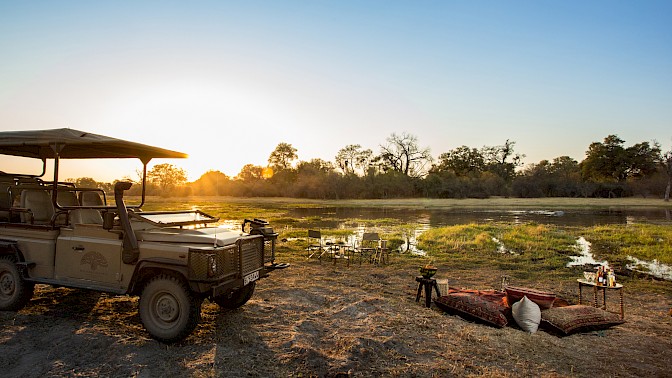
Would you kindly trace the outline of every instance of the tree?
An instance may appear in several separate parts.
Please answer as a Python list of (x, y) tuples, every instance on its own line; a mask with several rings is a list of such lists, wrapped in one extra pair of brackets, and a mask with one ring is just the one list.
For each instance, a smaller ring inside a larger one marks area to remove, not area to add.
[(236, 177), (237, 180), (246, 181), (252, 181), (259, 180), (263, 178), (263, 172), (264, 168), (263, 167), (251, 164), (247, 164), (241, 168), (241, 170)]
[(669, 201), (670, 193), (672, 186), (672, 150), (669, 150), (661, 154), (660, 159), (660, 164), (667, 176), (667, 183), (664, 196), (664, 200), (667, 202)]
[(658, 167), (661, 156), (661, 151), (658, 143), (654, 142), (652, 146), (647, 142), (642, 142), (627, 148), (626, 153), (627, 160), (626, 167), (626, 174), (628, 178), (638, 178), (650, 175), (656, 172)]
[(68, 179), (65, 181), (74, 183), (76, 187), (81, 188), (97, 188), (99, 184), (93, 178), (87, 177), (79, 177), (81, 178), (73, 179)]
[(230, 183), (230, 178), (225, 174), (219, 171), (211, 170), (205, 173), (198, 179), (192, 183), (193, 190), (195, 194), (206, 195), (226, 195), (226, 186)]
[(187, 175), (185, 170), (168, 163), (162, 163), (154, 166), (147, 174), (147, 178), (149, 182), (155, 185), (159, 188), (161, 194), (168, 194), (173, 189), (177, 187), (182, 186), (187, 182)]
[(629, 178), (641, 177), (655, 172), (657, 163), (660, 156), (660, 149), (656, 142), (652, 146), (647, 142), (639, 143), (627, 148), (623, 148), (624, 141), (615, 135), (609, 135), (604, 139), (603, 143), (597, 142), (591, 143), (584, 159), (581, 164), (581, 171), (584, 179), (599, 182), (624, 182)]
[(296, 155), (297, 150), (290, 144), (282, 142), (284, 143), (279, 143), (275, 149), (270, 155), (268, 159), (269, 166), (277, 172), (287, 169), (291, 167), (291, 163), (298, 158), (297, 153)]
[(429, 147), (421, 148), (418, 145), (417, 137), (404, 132), (400, 135), (393, 133), (387, 140), (387, 145), (381, 145), (381, 153), (378, 157), (386, 169), (398, 172), (409, 177), (418, 177), (423, 175), (425, 170), (425, 166), (432, 161)]
[(468, 147), (463, 145), (443, 154), (439, 155), (439, 164), (433, 168), (437, 172), (442, 172), (451, 171), (458, 176), (466, 176), (472, 174), (480, 174), (485, 169), (485, 161), (481, 152), (477, 149)]
[(304, 175), (310, 175), (325, 174), (333, 171), (333, 167), (332, 163), (319, 158), (315, 158), (308, 162), (302, 161), (297, 164), (297, 171), (299, 176)]
[(363, 150), (360, 144), (355, 144), (353, 145), (348, 145), (340, 150), (338, 152), (335, 158), (335, 161), (338, 167), (346, 174), (355, 174), (355, 168), (359, 168), (363, 175), (372, 161), (373, 153), (370, 149)]
[(522, 166), (522, 160), (526, 155), (514, 153), (514, 146), (516, 142), (507, 139), (503, 145), (497, 146), (484, 146), (481, 150), (481, 154), (485, 162), (485, 170), (491, 172), (509, 182), (515, 175), (515, 169), (520, 166)]

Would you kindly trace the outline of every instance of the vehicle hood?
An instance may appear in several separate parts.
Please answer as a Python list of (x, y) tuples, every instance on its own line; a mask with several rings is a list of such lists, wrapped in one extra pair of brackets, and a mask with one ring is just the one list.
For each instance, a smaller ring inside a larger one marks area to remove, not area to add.
[(136, 236), (138, 241), (153, 242), (175, 243), (196, 244), (203, 244), (213, 246), (223, 246), (233, 244), (242, 236), (247, 235), (239, 231), (234, 231), (221, 228), (211, 227), (206, 228), (192, 229), (161, 228), (136, 231)]

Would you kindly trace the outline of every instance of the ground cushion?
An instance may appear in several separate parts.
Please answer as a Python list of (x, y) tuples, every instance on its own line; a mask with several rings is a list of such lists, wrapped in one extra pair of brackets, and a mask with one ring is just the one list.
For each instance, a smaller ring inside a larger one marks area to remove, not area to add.
[(520, 287), (507, 286), (505, 289), (506, 295), (509, 303), (514, 303), (519, 301), (525, 296), (532, 301), (538, 305), (542, 310), (551, 308), (556, 298), (555, 294), (550, 292), (546, 292), (530, 288)]
[(542, 311), (541, 317), (543, 326), (559, 333), (567, 335), (574, 333), (602, 329), (624, 323), (618, 315), (595, 307), (583, 305), (571, 305), (564, 307), (556, 307)]
[(506, 326), (508, 322), (507, 316), (510, 312), (505, 293), (497, 292), (493, 290), (480, 291), (476, 290), (459, 289), (449, 288), (448, 294), (435, 299), (435, 304), (441, 309), (449, 313), (459, 315), (466, 318), (475, 319), (500, 328)]
[(534, 333), (536, 332), (541, 321), (541, 311), (538, 305), (524, 296), (521, 300), (515, 303), (511, 306), (512, 310), (512, 315), (516, 323), (523, 330), (527, 332)]

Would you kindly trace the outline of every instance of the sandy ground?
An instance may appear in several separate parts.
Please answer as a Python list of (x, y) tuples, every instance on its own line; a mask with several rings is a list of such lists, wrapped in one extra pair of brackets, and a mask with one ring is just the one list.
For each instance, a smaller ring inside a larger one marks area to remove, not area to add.
[[(19, 312), (0, 312), (0, 377), (93, 376), (152, 377), (188, 376), (193, 377), (242, 376), (265, 377), (399, 376), (552, 376), (636, 376), (641, 377), (672, 376), (672, 319), (669, 314), (672, 298), (661, 295), (626, 292), (626, 323), (605, 331), (578, 334), (561, 338), (542, 331), (530, 335), (512, 326), (498, 329), (446, 314), (434, 307), (428, 309), (415, 302), (415, 264), (398, 261), (384, 267), (335, 265), (297, 259), (291, 267), (259, 282), (254, 297), (240, 309), (225, 312), (206, 300), (202, 312), (202, 322), (192, 336), (179, 343), (167, 346), (151, 339), (142, 327), (136, 310), (137, 298), (112, 296), (86, 291), (39, 286), (31, 303)], [(449, 277), (452, 286), (483, 289), (498, 288), (500, 273), (483, 268), (477, 271), (459, 271), (440, 266), (438, 277)], [(575, 282), (568, 282), (554, 291), (571, 303), (576, 303), (578, 292)]]

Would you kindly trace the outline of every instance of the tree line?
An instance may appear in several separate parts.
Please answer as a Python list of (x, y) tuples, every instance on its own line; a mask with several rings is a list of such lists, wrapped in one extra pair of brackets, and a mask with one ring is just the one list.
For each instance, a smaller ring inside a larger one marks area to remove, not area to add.
[[(188, 182), (186, 172), (181, 168), (167, 163), (155, 165), (148, 173), (147, 193), (151, 195), (176, 196), (202, 195), (211, 196), (269, 197), (274, 196), (321, 199), (366, 199), (412, 197), (441, 198), (485, 198), (493, 196), (530, 197), (618, 197), (635, 196), (669, 198), (672, 181), (672, 151), (663, 151), (657, 142), (642, 142), (629, 146), (616, 135), (609, 135), (601, 142), (594, 142), (588, 146), (585, 159), (579, 162), (567, 156), (562, 156), (523, 167), (522, 159), (526, 156), (515, 152), (515, 141), (506, 140), (502, 145), (475, 147), (461, 146), (433, 158), (428, 147), (421, 147), (416, 136), (408, 133), (392, 133), (380, 147), (377, 153), (358, 144), (348, 145), (339, 150), (333, 162), (321, 159), (299, 160), (296, 148), (286, 142), (279, 143), (269, 156), (267, 167), (247, 163), (234, 178), (216, 170), (210, 170), (193, 182)], [(113, 183), (98, 183), (89, 177), (72, 180), (79, 186), (97, 186), (109, 191)], [(125, 180), (137, 181), (126, 176)], [(137, 185), (132, 191), (141, 189)]]

